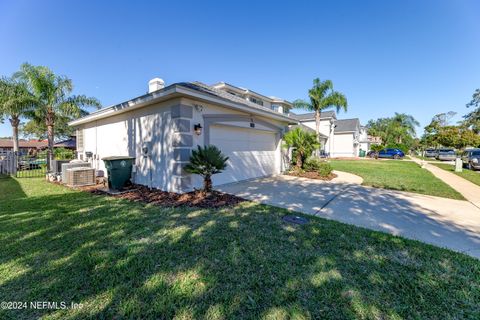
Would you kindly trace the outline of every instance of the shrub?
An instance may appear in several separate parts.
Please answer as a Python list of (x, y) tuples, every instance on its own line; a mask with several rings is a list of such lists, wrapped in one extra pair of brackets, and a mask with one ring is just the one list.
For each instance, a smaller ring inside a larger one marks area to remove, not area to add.
[(316, 171), (320, 176), (325, 177), (329, 176), (331, 173), (333, 169), (330, 164), (326, 161), (324, 161), (314, 157), (311, 157), (306, 160), (303, 168), (307, 171)]
[(320, 145), (318, 144), (317, 137), (315, 133), (306, 131), (298, 127), (286, 133), (283, 138), (286, 147), (290, 147), (294, 148), (293, 153), (293, 158), (292, 162), (299, 168), (303, 167), (303, 163), (305, 159), (313, 153)]
[(220, 173), (227, 167), (227, 163), (226, 163), (229, 158), (223, 155), (221, 151), (217, 147), (213, 145), (208, 145), (203, 147), (198, 146), (196, 150), (192, 150), (192, 154), (190, 158), (190, 162), (185, 168), (187, 172), (200, 175), (204, 178), (204, 185), (203, 190), (208, 193), (212, 191), (212, 181), (211, 179), (212, 175)]

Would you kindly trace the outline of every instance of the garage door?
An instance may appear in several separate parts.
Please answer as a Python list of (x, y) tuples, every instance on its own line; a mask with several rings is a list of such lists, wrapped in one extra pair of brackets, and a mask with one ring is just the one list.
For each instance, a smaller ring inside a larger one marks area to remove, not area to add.
[(280, 169), (280, 154), (276, 150), (276, 140), (275, 133), (271, 132), (247, 128), (241, 128), (230, 126), (215, 125), (210, 127), (210, 143), (216, 146), (225, 154), (229, 157), (228, 166), (224, 172), (213, 176), (213, 181), (214, 185), (218, 185), (258, 177), (279, 173)]

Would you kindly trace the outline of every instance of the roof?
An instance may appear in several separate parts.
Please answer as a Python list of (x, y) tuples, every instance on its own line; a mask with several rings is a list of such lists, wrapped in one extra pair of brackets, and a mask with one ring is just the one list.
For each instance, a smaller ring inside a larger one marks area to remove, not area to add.
[(277, 112), (268, 108), (246, 100), (242, 98), (231, 94), (223, 90), (217, 89), (200, 82), (182, 82), (175, 83), (164, 88), (106, 108), (103, 108), (79, 119), (69, 122), (70, 125), (75, 126), (83, 123), (87, 123), (102, 118), (106, 118), (116, 114), (128, 111), (158, 102), (181, 96), (187, 96), (195, 98), (199, 98), (206, 101), (225, 105), (234, 109), (250, 112), (254, 114), (265, 116), (290, 123), (297, 123), (296, 119), (289, 117), (288, 115)]
[[(301, 114), (296, 114), (292, 112), (290, 113), (291, 117), (297, 120), (302, 121), (306, 121), (315, 120), (315, 113), (313, 112)], [(335, 111), (322, 111), (320, 114), (320, 118), (336, 118), (336, 116)]]
[(358, 118), (355, 118), (351, 119), (344, 119), (335, 121), (335, 128), (334, 132), (336, 133), (347, 132), (353, 132), (357, 130), (360, 126), (360, 122)]
[(69, 139), (61, 141), (58, 142), (54, 144), (54, 147), (58, 147), (69, 148), (75, 149), (76, 147), (76, 138), (69, 138)]
[[(43, 140), (28, 140), (20, 139), (19, 142), (19, 147), (22, 148), (35, 148), (39, 149), (47, 147), (48, 143), (47, 141)], [(0, 148), (13, 148), (13, 140), (11, 139), (0, 139)]]
[(291, 107), (293, 106), (292, 103), (284, 99), (279, 98), (274, 96), (267, 96), (246, 88), (236, 86), (229, 83), (223, 82), (219, 82), (209, 86), (215, 89), (219, 87), (229, 87), (241, 92), (246, 95), (251, 94), (256, 95), (263, 98), (267, 100), (271, 100), (272, 102), (283, 103), (288, 105)]
[[(290, 131), (298, 127), (306, 131), (310, 132), (315, 133), (315, 130), (301, 123), (297, 124), (299, 125), (292, 125), (289, 127), (289, 131)], [(329, 137), (319, 132), (320, 137), (327, 139)]]

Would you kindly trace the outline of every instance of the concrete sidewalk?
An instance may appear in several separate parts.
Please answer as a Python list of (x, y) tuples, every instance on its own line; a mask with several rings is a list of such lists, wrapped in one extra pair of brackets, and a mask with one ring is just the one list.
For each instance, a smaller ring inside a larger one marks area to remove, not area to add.
[(221, 186), (218, 189), (247, 199), (329, 219), (405, 237), (458, 251), (480, 259), (480, 209), (467, 201), (456, 200), (410, 193), (360, 186), (361, 179), (348, 183), (348, 177), (336, 182), (329, 182), (285, 176), (277, 176)]
[(413, 161), (424, 167), (425, 169), (429, 171), (438, 178), (443, 181), (465, 197), (466, 199), (478, 208), (480, 208), (480, 186), (477, 185), (453, 173), (440, 168), (427, 162), (414, 157), (412, 157)]

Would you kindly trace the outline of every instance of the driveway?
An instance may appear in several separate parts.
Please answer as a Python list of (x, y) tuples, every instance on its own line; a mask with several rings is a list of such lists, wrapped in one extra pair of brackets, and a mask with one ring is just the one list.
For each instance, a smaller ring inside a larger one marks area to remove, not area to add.
[(285, 176), (276, 176), (221, 186), (219, 190), (251, 200), (338, 221), (409, 238), (447, 248), (480, 258), (480, 210), (469, 202), (404, 192), (387, 190), (361, 186), (358, 181), (343, 181), (329, 182)]

